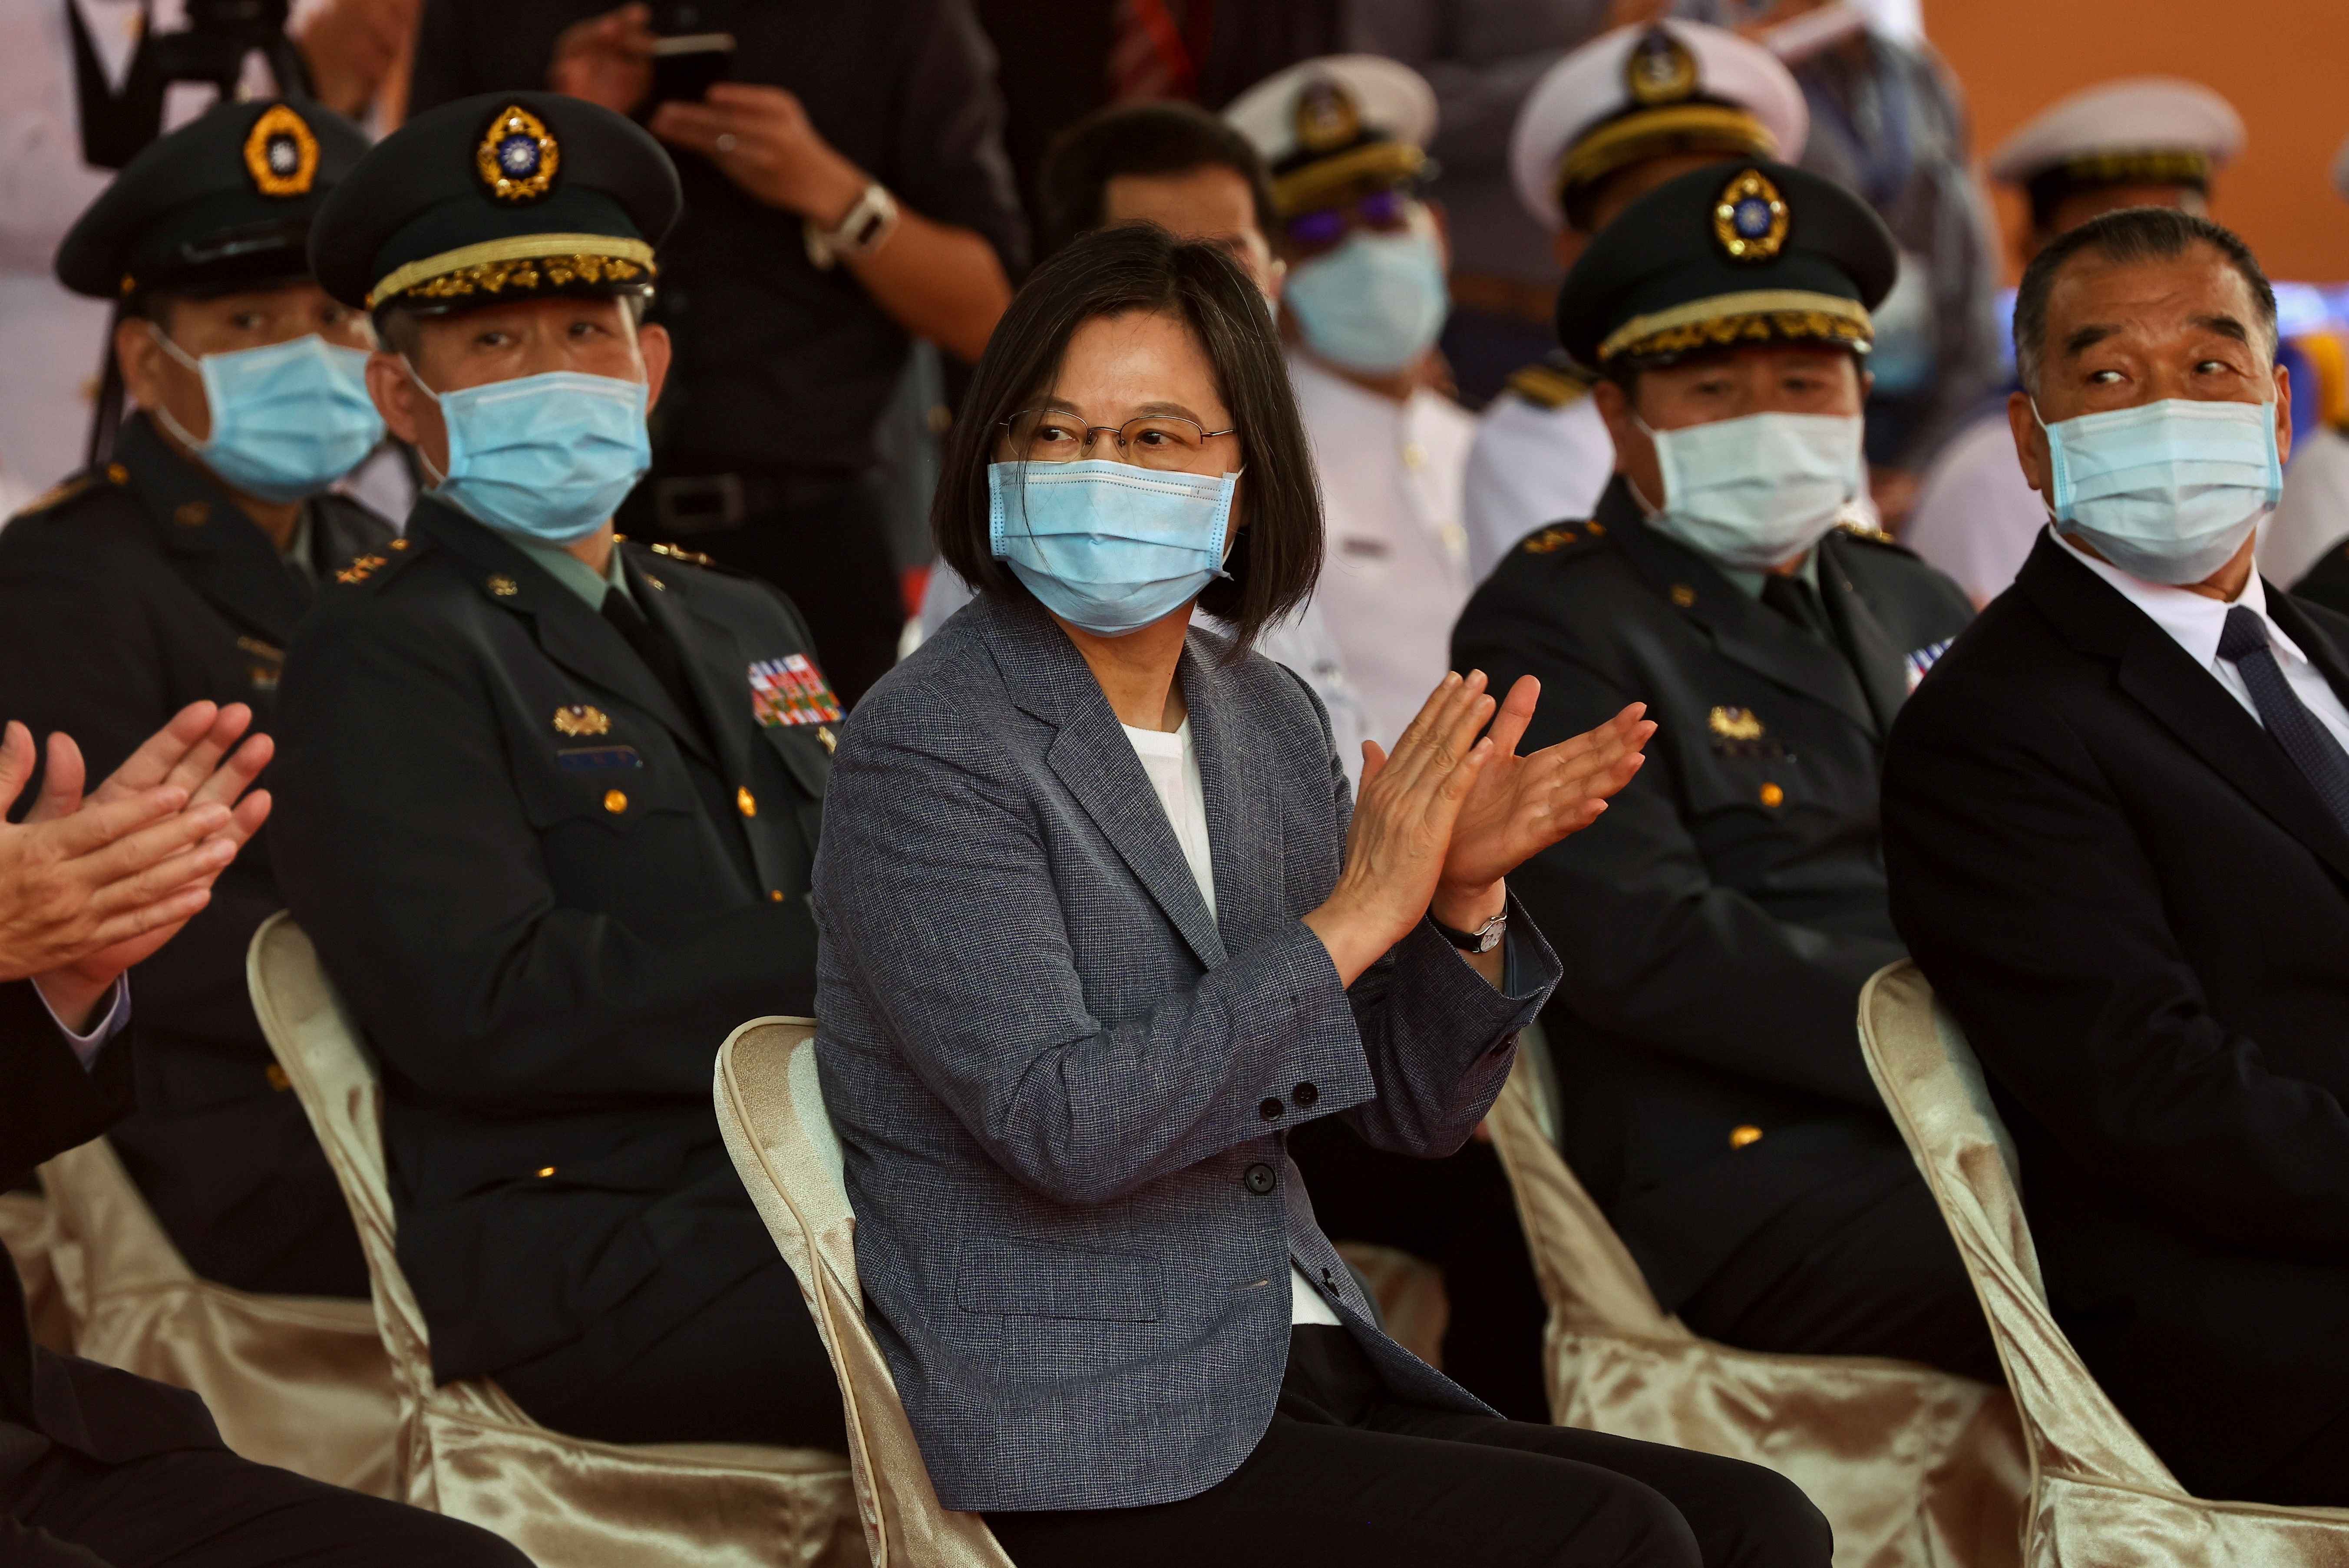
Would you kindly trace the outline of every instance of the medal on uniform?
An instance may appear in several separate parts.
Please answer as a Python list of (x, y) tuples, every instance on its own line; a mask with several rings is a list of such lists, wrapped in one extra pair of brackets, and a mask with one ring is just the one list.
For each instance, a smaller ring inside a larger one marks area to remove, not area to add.
[(839, 722), (844, 713), (818, 667), (803, 655), (792, 654), (780, 659), (754, 662), (748, 670), (754, 717), (762, 727), (776, 727)]

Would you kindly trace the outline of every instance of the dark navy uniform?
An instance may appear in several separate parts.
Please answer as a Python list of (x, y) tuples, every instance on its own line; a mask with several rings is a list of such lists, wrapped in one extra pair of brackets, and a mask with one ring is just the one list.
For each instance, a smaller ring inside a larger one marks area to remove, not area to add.
[[(801, 1294), (730, 1166), (709, 1098), (715, 1053), (731, 1028), (754, 1016), (812, 1012), (816, 935), (807, 900), (831, 749), (842, 715), (797, 610), (776, 588), (666, 548), (616, 542), (606, 575), (425, 495), (400, 541), (350, 565), (288, 651), (274, 786), (289, 902), (379, 1056), (387, 1091), (385, 1131), (402, 1264), (425, 1312), (440, 1377), (493, 1376), (532, 1415), (560, 1430), (618, 1442), (745, 1441), (842, 1447), (840, 1396)], [(312, 246), (321, 283), (346, 302), (431, 316), (536, 294), (642, 293), (680, 204), (675, 170), (648, 134), (609, 110), (554, 95), (521, 93), (447, 105), (413, 119), (365, 159), (321, 217)], [(552, 417), (571, 390), (541, 390)]]
[[(286, 555), (202, 465), (180, 455), (142, 413), (123, 427), (108, 462), (61, 485), (0, 531), (0, 716), (74, 737), (94, 781), (103, 778), (187, 703), (249, 704), (254, 733), (268, 733), (285, 648), (325, 571), (393, 537), (390, 522), (330, 491), (308, 499)], [(280, 907), (274, 830), (264, 827), (216, 883), (209, 906), (132, 975), (142, 1036), (138, 1111), (109, 1134), (170, 1238), (199, 1276), (248, 1291), (364, 1297), (368, 1277), (339, 1189), (264, 1040), (247, 995), (245, 949), (257, 924)], [(171, 298), (307, 283), (307, 228), (327, 192), (367, 145), (358, 129), (312, 104), (223, 105), (143, 150), (79, 219), (58, 251), (57, 271), (68, 286), (153, 319)]]

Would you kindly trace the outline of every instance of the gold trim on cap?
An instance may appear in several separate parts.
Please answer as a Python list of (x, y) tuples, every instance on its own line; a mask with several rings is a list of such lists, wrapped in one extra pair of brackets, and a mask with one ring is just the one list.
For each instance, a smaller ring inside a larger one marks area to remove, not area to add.
[(656, 273), (653, 247), (641, 240), (598, 234), (561, 233), (524, 235), (474, 244), (406, 263), (377, 282), (366, 298), (369, 310), (397, 295), (412, 292), (427, 297), (442, 298), (480, 292), (497, 293), (509, 286), (533, 290), (545, 282), (560, 286), (574, 282), (633, 281), (640, 273)]
[[(315, 134), (298, 114), (286, 104), (277, 102), (258, 115), (243, 144), (243, 154), (247, 170), (260, 194), (274, 198), (300, 197), (311, 192), (320, 160), (320, 148)], [(281, 150), (289, 142), (294, 161), (291, 168), (281, 168), (273, 151)]]
[(1857, 301), (1805, 290), (1757, 290), (1722, 294), (1633, 317), (1609, 334), (1598, 348), (1601, 366), (1622, 355), (1637, 356), (1681, 353), (1747, 342), (1818, 340), (1861, 347), (1873, 344), (1872, 317)]
[(2210, 171), (2209, 155), (2200, 150), (2141, 148), (2131, 150), (2107, 150), (2067, 158), (2059, 166), (2064, 176), (2078, 182), (2103, 184), (2155, 183), (2207, 184)]
[(1383, 178), (1398, 180), (1414, 177), (1428, 161), (1422, 149), (1405, 141), (1389, 140), (1365, 144), (1330, 158), (1319, 160), (1275, 179), (1273, 185), (1276, 205), (1283, 217), (1311, 210), (1319, 201), (1363, 181)]
[(1683, 103), (1627, 114), (1600, 123), (1573, 142), (1560, 158), (1555, 192), (1562, 202), (1568, 191), (1594, 182), (1638, 160), (1672, 151), (1715, 150), (1737, 156), (1776, 158), (1779, 149), (1775, 137), (1757, 117), (1745, 110), (1721, 104)]

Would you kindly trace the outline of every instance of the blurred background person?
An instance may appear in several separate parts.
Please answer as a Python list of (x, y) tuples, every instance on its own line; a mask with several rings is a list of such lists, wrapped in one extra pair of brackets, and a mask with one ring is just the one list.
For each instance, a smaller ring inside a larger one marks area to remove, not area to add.
[(1287, 266), (1278, 316), (1292, 384), (1311, 444), (1328, 524), (1325, 563), (1313, 596), (1375, 739), (1391, 744), (1445, 669), (1448, 630), (1469, 590), (1462, 511), (1463, 478), (1475, 422), (1443, 389), (1449, 378), (1434, 348), (1447, 309), (1444, 237), (1437, 212), (1419, 196), (1436, 108), (1428, 85), (1407, 67), (1369, 56), (1340, 56), (1302, 63), (1259, 83), (1225, 113), (1268, 165), (1280, 226), (1273, 248)]
[[(1808, 111), (1800, 88), (1770, 52), (1732, 32), (1698, 23), (1670, 21), (1617, 29), (1562, 57), (1537, 79), (1511, 133), (1510, 167), (1516, 201), (1544, 229), (1556, 264), (1568, 268), (1621, 209), (1657, 185), (1705, 162), (1758, 156), (1799, 160), (1807, 133)], [(1511, 373), (1506, 387), (1482, 412), (1466, 470), (1464, 510), (1471, 578), (1480, 583), (1519, 541), (1544, 523), (1588, 516), (1614, 472), (1615, 450), (1588, 392), (1595, 377), (1568, 359), (1554, 340), (1555, 290), (1545, 311), (1543, 356)]]
[[(1039, 175), (1040, 254), (1049, 255), (1081, 234), (1120, 222), (1153, 222), (1179, 238), (1209, 241), (1227, 250), (1276, 310), (1286, 267), (1272, 253), (1268, 237), (1278, 227), (1269, 178), (1250, 143), (1238, 131), (1195, 106), (1178, 102), (1150, 102), (1103, 109), (1063, 131), (1047, 154)], [(1257, 650), (1305, 677), (1322, 702), (1350, 778), (1360, 771), (1360, 742), (1370, 737), (1369, 721), (1343, 673), (1341, 655), (1310, 597), (1288, 616), (1258, 633)], [(921, 612), (921, 633), (933, 635), (970, 597), (970, 589), (942, 560), (929, 573)]]
[[(2293, 593), (2349, 614), (2349, 423), (2323, 420), (2296, 439), (2281, 503), (2261, 526), (2258, 555), (2260, 568), (2272, 582), (2294, 583)], [(2349, 199), (2349, 141), (2342, 143), (2331, 168), (2333, 186), (2341, 196)], [(2303, 396), (2316, 397), (2319, 389), (2311, 387)]]
[[(94, 769), (110, 771), (190, 700), (248, 705), (264, 730), (271, 722), (286, 647), (324, 578), (395, 537), (391, 522), (328, 488), (375, 450), (385, 432), (363, 384), (370, 335), (360, 314), (331, 300), (312, 280), (305, 250), (313, 216), (367, 146), (357, 127), (316, 104), (265, 100), (219, 106), (141, 150), (68, 232), (55, 259), (57, 277), (77, 294), (118, 302), (113, 353), (137, 408), (121, 430), (112, 462), (78, 477), (0, 533), (0, 711), (78, 738)], [(139, 1110), (111, 1131), (115, 1148), (168, 1235), (197, 1275), (245, 1292), (364, 1297), (369, 1281), (340, 1189), (262, 1033), (248, 995), (245, 951), (258, 924), (284, 905), (269, 833), (250, 843), (183, 934), (139, 971), (144, 1016)]]
[[(669, 243), (650, 317), (676, 341), (676, 373), (654, 428), (655, 469), (622, 510), (631, 537), (675, 541), (784, 587), (803, 609), (837, 693), (849, 705), (893, 662), (906, 614), (874, 469), (875, 427), (905, 373), (911, 337), (926, 337), (966, 362), (978, 356), (1025, 261), (1026, 235), (1001, 143), (992, 53), (964, 0), (879, 0), (800, 13), (739, 0), (672, 0), (601, 12), (595, 0), (533, 0), (495, 7), (429, 0), (409, 94), (410, 114), (471, 93), (549, 87), (644, 120), (677, 151), (688, 213)], [(659, 36), (726, 34), (725, 79), (688, 97), (666, 97), (651, 53)]]
[[(2241, 117), (2222, 96), (2199, 84), (2169, 78), (2133, 78), (2106, 82), (2059, 100), (2013, 133), (1991, 156), (1991, 176), (2024, 192), (2029, 220), (2016, 249), (2026, 264), (2057, 236), (2104, 212), (2131, 206), (2168, 206), (2206, 216), (2212, 176), (2240, 154), (2246, 139)], [(1982, 403), (1930, 467), (1902, 538), (1913, 550), (1960, 583), (1979, 607), (2011, 584), (2048, 520), (2044, 504), (2023, 475), (2002, 398)]]

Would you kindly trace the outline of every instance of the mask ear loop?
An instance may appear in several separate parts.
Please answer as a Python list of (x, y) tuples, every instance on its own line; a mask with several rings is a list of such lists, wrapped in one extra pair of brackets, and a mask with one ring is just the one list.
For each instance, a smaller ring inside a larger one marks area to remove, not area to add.
[[(212, 414), (210, 385), (204, 375), (202, 358), (191, 356), (170, 338), (154, 320), (149, 319), (145, 323), (151, 335), (167, 355), (198, 376), (203, 384), (208, 415)], [(146, 410), (191, 452), (200, 452), (209, 442), (193, 437), (160, 402)]]
[[(1228, 562), (1233, 552), (1237, 549), (1241, 534), (1245, 531), (1244, 526), (1229, 528), (1216, 577), (1226, 581), (1236, 581), (1228, 569)], [(1236, 500), (1237, 480), (1247, 471), (1244, 462), (1242, 467), (1225, 477), (1225, 494), (1221, 512), (1228, 522), (1232, 502)]]
[[(2054, 485), (2054, 470), (2059, 442), (2036, 406), (2035, 396), (2026, 395), (2026, 403), (2033, 414), (2035, 422), (2046, 438), (2049, 447), (2050, 478), (2051, 490)], [(2049, 524), (2060, 533), (2064, 531), (2064, 521), (2054, 505), (2044, 496), (2040, 496), (2042, 505), (2046, 513)]]
[[(1652, 518), (1662, 514), (1663, 508), (1650, 500), (1634, 479), (1627, 472), (1623, 476), (1627, 487), (1645, 517)], [(1661, 433), (1649, 427), (1630, 406), (1626, 398), (1626, 414), (1635, 428), (1651, 439), (1651, 447), (1657, 451), (1660, 472), (1661, 466)]]
[[(412, 448), (419, 464), (432, 480), (432, 488), (437, 490), (447, 482), (448, 475), (432, 463), (419, 442)], [(398, 356), (405, 372), (417, 388), (438, 404), (441, 404), (441, 397), (423, 382), (404, 351)], [(444, 405), (444, 430), (446, 426)]]

